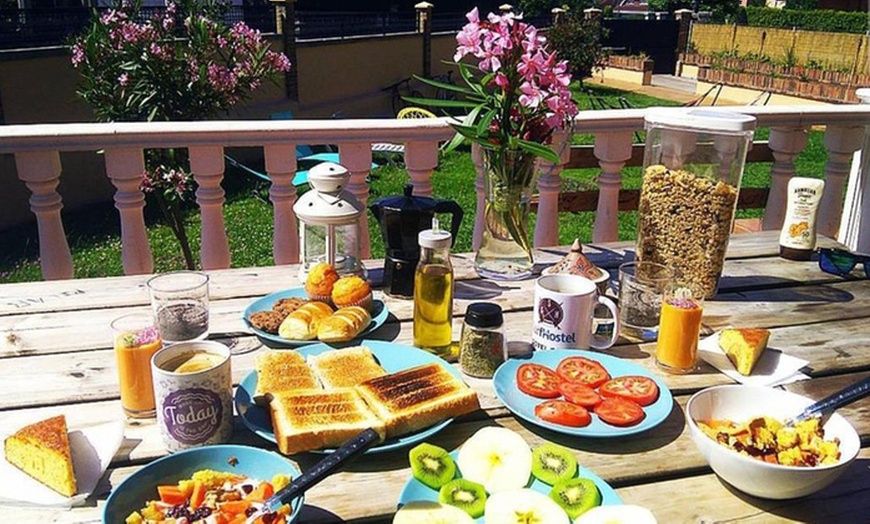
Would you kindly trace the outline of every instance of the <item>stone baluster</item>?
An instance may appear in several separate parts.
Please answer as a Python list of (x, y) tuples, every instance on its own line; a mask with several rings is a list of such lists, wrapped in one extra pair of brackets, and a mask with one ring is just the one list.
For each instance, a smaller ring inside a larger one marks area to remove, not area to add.
[(270, 200), (273, 204), (273, 255), (276, 265), (291, 264), (299, 262), (299, 235), (295, 213), (292, 208), (296, 200), (297, 193), (293, 181), (297, 167), (295, 152), (296, 144), (273, 144), (264, 146), (265, 168), (271, 182), (269, 194)]
[[(859, 152), (855, 153), (846, 193), (843, 213), (839, 230), (838, 240), (853, 250), (865, 253), (870, 253), (870, 124), (863, 129), (863, 143)], [(870, 88), (857, 89), (856, 93), (862, 104), (870, 104)]]
[(225, 200), (224, 193), (221, 184), (224, 174), (224, 152), (222, 146), (207, 145), (189, 147), (190, 164), (192, 173), (198, 185), (196, 192), (196, 200), (201, 212), (201, 261), (203, 269), (219, 269), (228, 268), (231, 260), (222, 207)]
[(411, 182), (414, 187), (414, 194), (421, 196), (431, 196), (433, 192), (433, 188), (431, 178), (432, 173), (438, 164), (438, 146), (437, 142), (425, 142), (416, 141), (406, 143), (404, 156), (406, 166)]
[[(371, 170), (372, 155), (370, 143), (345, 143), (339, 145), (340, 161), (343, 166), (351, 172), (351, 176), (348, 188), (361, 202), (365, 207), (369, 196), (369, 188), (367, 180)], [(370, 240), (368, 226), (368, 213), (366, 209), (361, 215), (359, 221), (359, 237), (356, 239), (359, 247), (359, 254), (364, 259), (370, 258)]]
[(153, 260), (144, 219), (145, 197), (140, 188), (145, 169), (143, 152), (142, 148), (120, 147), (118, 148), (106, 148), (104, 156), (107, 175), (117, 190), (114, 195), (115, 207), (119, 210), (122, 246), (121, 260), (126, 275), (153, 273)]
[(552, 143), (553, 149), (559, 153), (560, 159), (559, 164), (554, 164), (540, 158), (535, 169), (540, 168), (540, 174), (537, 184), (539, 196), (534, 236), (534, 247), (557, 246), (559, 242), (559, 224), (558, 220), (559, 196), (561, 180), (560, 175), (565, 166), (570, 160), (571, 149), (570, 144), (572, 133), (565, 130), (561, 130), (553, 134)]
[(633, 132), (629, 131), (617, 131), (615, 132), (600, 132), (595, 135), (594, 153), (602, 170), (598, 180), (599, 184), (599, 195), (593, 230), (593, 242), (599, 242), (617, 241), (618, 237), (618, 226), (619, 194), (622, 183), (622, 168), (631, 157)]
[(484, 226), (486, 201), (485, 196), (485, 172), (482, 149), (478, 144), (472, 144), (471, 151), (471, 157), (476, 173), (475, 187), (477, 198), (476, 204), (475, 219), (473, 231), (472, 245), (474, 252), (479, 249), (482, 242)]
[(18, 176), (26, 185), (32, 194), (29, 200), (31, 210), (36, 215), (38, 231), (40, 259), (43, 276), (46, 280), (73, 278), (73, 267), (71, 255), (61, 218), (62, 198), (56, 190), (61, 172), (61, 163), (58, 151), (29, 151), (15, 153), (15, 159)]
[(850, 171), (854, 153), (861, 147), (864, 136), (864, 126), (827, 126), (824, 138), (824, 144), (828, 153), (825, 171), (826, 178), (824, 191), (820, 205), (817, 233), (831, 237), (837, 237), (841, 217), (843, 212), (843, 198), (847, 176)]
[(762, 222), (762, 230), (769, 230), (781, 229), (785, 214), (788, 181), (795, 173), (794, 160), (806, 146), (808, 137), (806, 129), (800, 128), (770, 128), (769, 146), (775, 158), (771, 170), (771, 182)]

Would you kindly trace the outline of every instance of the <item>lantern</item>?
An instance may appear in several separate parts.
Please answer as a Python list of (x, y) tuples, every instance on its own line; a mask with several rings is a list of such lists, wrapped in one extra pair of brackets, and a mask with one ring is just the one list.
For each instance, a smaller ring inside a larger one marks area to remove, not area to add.
[(308, 179), (311, 189), (300, 197), (293, 207), (294, 211), (300, 222), (301, 269), (300, 276), (304, 281), (311, 267), (320, 262), (326, 262), (334, 266), (339, 274), (346, 275), (353, 274), (365, 277), (365, 269), (359, 260), (359, 219), (365, 209), (361, 202), (350, 192), (345, 189), (351, 175), (345, 167), (331, 162), (323, 162), (311, 168), (308, 174)]

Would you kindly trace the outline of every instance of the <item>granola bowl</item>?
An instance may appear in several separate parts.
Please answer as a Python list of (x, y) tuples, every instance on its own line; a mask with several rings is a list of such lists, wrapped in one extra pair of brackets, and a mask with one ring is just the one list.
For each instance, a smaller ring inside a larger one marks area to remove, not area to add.
[(856, 431), (845, 418), (837, 414), (832, 415), (823, 426), (825, 440), (839, 439), (840, 458), (835, 464), (809, 467), (789, 466), (771, 463), (744, 455), (718, 442), (703, 432), (698, 422), (712, 420), (727, 420), (740, 422), (763, 416), (784, 420), (795, 415), (815, 401), (797, 394), (777, 389), (734, 385), (712, 387), (701, 391), (692, 396), (686, 407), (688, 425), (694, 442), (708, 464), (720, 478), (737, 489), (750, 495), (768, 499), (788, 499), (800, 497), (819, 491), (833, 482), (848, 469), (860, 450), (860, 439)]

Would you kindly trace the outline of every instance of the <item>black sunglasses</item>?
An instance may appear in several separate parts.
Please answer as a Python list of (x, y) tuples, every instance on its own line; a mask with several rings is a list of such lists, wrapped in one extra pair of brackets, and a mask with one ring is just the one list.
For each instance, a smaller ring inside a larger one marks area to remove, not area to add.
[(844, 276), (850, 273), (856, 266), (859, 263), (863, 264), (864, 272), (867, 277), (870, 278), (870, 265), (867, 264), (870, 262), (870, 256), (855, 254), (845, 250), (833, 248), (819, 248), (819, 266), (822, 271), (840, 276)]

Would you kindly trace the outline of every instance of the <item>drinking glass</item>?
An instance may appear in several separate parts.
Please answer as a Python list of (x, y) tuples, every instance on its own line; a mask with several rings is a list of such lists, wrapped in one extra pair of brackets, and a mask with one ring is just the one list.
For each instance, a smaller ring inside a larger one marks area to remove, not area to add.
[(690, 373), (696, 368), (698, 347), (703, 309), (703, 298), (696, 298), (687, 287), (677, 287), (668, 291), (663, 299), (656, 352), (656, 362), (658, 367), (672, 374), (683, 374)]
[(209, 300), (208, 287), (209, 277), (205, 273), (190, 271), (177, 271), (154, 276), (147, 283), (151, 298), (151, 303), (158, 327), (166, 343), (206, 339), (209, 331)]
[(657, 340), (662, 300), (665, 293), (673, 284), (675, 279), (675, 270), (658, 263), (641, 261), (625, 263), (619, 266), (619, 308), (621, 328), (621, 333), (627, 337), (642, 341), (648, 341)]
[(113, 333), (113, 344), (117, 360), (121, 402), (125, 415), (136, 418), (155, 417), (155, 403), (150, 362), (152, 356), (164, 346), (153, 316), (149, 313), (134, 313), (119, 317), (110, 323)]

